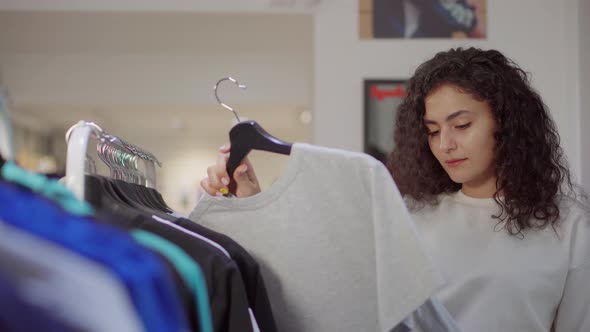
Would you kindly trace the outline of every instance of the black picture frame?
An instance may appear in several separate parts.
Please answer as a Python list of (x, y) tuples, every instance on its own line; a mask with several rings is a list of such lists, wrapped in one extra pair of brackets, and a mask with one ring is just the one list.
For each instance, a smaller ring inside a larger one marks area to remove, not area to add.
[(385, 163), (390, 152), (395, 148), (393, 145), (393, 131), (397, 109), (405, 97), (407, 83), (407, 79), (365, 79), (363, 84), (364, 106), (364, 152)]

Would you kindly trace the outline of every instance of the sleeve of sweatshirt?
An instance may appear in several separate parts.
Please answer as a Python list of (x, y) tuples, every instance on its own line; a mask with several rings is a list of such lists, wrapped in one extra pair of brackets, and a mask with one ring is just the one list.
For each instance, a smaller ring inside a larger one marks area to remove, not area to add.
[(553, 332), (580, 331), (590, 331), (590, 225), (590, 214), (587, 209), (580, 209), (573, 218), (564, 221), (573, 223), (570, 235), (570, 263), (561, 301), (554, 321)]
[(389, 331), (428, 299), (441, 285), (441, 278), (435, 270), (430, 259), (426, 254), (414, 223), (395, 184), (391, 175), (381, 163), (375, 160), (370, 169), (371, 176), (369, 186), (371, 193), (375, 239), (379, 316), (381, 331)]

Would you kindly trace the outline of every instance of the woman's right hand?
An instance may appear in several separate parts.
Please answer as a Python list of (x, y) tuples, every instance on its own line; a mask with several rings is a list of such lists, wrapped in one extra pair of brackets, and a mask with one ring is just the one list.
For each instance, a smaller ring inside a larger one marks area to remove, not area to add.
[[(221, 196), (228, 191), (228, 186), (230, 182), (229, 176), (226, 170), (226, 165), (229, 158), (230, 148), (230, 144), (226, 144), (220, 148), (216, 164), (207, 168), (208, 176), (201, 181), (202, 188), (209, 194), (213, 196)], [(256, 194), (261, 191), (260, 186), (253, 168), (246, 156), (234, 172), (233, 177), (236, 183), (236, 189), (233, 194), (240, 198), (248, 197)]]

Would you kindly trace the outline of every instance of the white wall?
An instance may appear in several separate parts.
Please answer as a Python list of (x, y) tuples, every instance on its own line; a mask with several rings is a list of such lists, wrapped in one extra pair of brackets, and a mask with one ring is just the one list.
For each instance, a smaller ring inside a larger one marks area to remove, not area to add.
[(581, 119), (580, 124), (581, 168), (581, 174), (582, 184), (585, 190), (590, 194), (590, 148), (588, 145), (590, 142), (590, 63), (590, 54), (590, 1), (584, 0), (579, 0), (579, 38), (580, 42), (579, 49), (580, 79), (580, 97), (580, 111)]
[(482, 40), (358, 40), (358, 0), (321, 1), (316, 9), (314, 33), (315, 60), (314, 121), (314, 140), (316, 144), (360, 151), (363, 147), (363, 105), (362, 86), (364, 78), (408, 78), (416, 67), (439, 51), (458, 46), (473, 46), (498, 49), (521, 65), (525, 70), (531, 72), (533, 85), (540, 93), (551, 111), (560, 131), (563, 146), (575, 174), (579, 174), (580, 164), (579, 115), (579, 83), (577, 59), (578, 42), (577, 9), (575, 0), (556, 1), (552, 0), (500, 0), (488, 1), (488, 39)]

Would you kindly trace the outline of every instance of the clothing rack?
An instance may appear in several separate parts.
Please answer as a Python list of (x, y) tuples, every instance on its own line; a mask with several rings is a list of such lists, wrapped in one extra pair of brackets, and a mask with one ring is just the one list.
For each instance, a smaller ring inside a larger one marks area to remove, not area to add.
[[(67, 152), (66, 175), (64, 179), (65, 184), (74, 194), (78, 198), (84, 201), (84, 192), (85, 186), (84, 177), (88, 159), (87, 150), (90, 136), (98, 140), (97, 151), (99, 156), (111, 170), (111, 177), (143, 185), (153, 189), (156, 185), (156, 174), (155, 165), (161, 167), (162, 163), (151, 153), (128, 142), (116, 136), (109, 134), (95, 123), (81, 120), (66, 131)], [(145, 174), (141, 174), (138, 159), (145, 160), (144, 166)]]
[(15, 153), (13, 136), (12, 129), (12, 122), (10, 112), (10, 101), (7, 89), (0, 85), (0, 153), (4, 159), (9, 160), (13, 160), (15, 157)]

